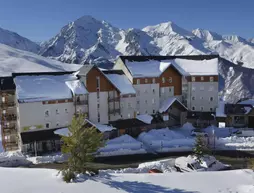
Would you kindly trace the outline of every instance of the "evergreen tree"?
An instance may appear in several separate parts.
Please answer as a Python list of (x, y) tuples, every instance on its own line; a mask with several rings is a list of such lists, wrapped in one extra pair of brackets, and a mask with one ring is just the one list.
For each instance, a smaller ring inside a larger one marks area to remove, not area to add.
[[(84, 174), (87, 170), (86, 163), (92, 161), (94, 157), (94, 154), (98, 149), (99, 148), (103, 146), (103, 137), (101, 133), (99, 133), (95, 127), (87, 128), (85, 128), (85, 119), (83, 115), (78, 115), (80, 116), (74, 116), (71, 125), (69, 126), (69, 130), (71, 134), (68, 136), (64, 136), (62, 137), (63, 143), (62, 148), (62, 152), (70, 155), (69, 160), (68, 158), (67, 168), (64, 173), (64, 174), (68, 174), (69, 176), (73, 176), (72, 173), (82, 173)], [(65, 180), (68, 181), (70, 180)]]
[(194, 154), (197, 158), (198, 161), (201, 162), (201, 158), (206, 154), (210, 154), (210, 152), (209, 148), (206, 143), (206, 139), (201, 135), (197, 135), (196, 138), (195, 142), (195, 146), (193, 150)]

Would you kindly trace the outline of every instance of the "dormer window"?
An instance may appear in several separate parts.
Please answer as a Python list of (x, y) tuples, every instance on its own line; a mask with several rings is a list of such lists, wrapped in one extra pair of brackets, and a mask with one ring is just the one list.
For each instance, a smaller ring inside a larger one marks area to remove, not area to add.
[(169, 77), (169, 83), (172, 83), (172, 77)]
[(145, 83), (148, 83), (148, 79), (145, 79)]
[(195, 82), (195, 77), (192, 77), (192, 82)]
[(140, 79), (137, 79), (137, 84), (140, 84)]
[(165, 83), (165, 79), (166, 78), (162, 77), (162, 83)]
[(213, 82), (214, 81), (214, 77), (210, 77), (210, 82)]
[(204, 81), (204, 77), (202, 75), (201, 77), (201, 81)]
[(153, 84), (157, 83), (156, 82), (155, 78), (153, 78), (152, 81)]

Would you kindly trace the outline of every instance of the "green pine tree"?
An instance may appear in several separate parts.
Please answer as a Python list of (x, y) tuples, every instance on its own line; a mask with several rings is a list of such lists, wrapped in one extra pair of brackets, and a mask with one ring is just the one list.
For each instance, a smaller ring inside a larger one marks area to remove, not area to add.
[[(69, 130), (71, 134), (71, 135), (62, 137), (63, 144), (61, 148), (63, 153), (66, 153), (70, 155), (64, 174), (68, 174), (68, 175), (73, 177), (73, 173), (82, 173), (84, 174), (88, 169), (85, 164), (92, 161), (94, 157), (94, 154), (98, 149), (99, 148), (103, 146), (103, 134), (99, 133), (95, 127), (87, 128), (84, 127), (85, 123), (85, 119), (83, 115), (78, 115), (80, 116), (74, 116), (71, 125), (69, 126)], [(68, 181), (70, 180), (65, 180)]]
[(196, 137), (195, 144), (193, 151), (195, 156), (196, 156), (198, 161), (201, 162), (201, 158), (206, 154), (210, 154), (210, 150), (206, 143), (206, 139), (201, 135), (197, 135)]

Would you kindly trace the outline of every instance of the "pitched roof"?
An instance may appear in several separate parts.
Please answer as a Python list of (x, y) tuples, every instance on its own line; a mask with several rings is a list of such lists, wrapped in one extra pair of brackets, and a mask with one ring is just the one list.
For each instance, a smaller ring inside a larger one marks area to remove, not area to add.
[(89, 72), (94, 66), (95, 65), (89, 65), (91, 64), (87, 65), (83, 65), (79, 70), (79, 71), (78, 75), (82, 75), (86, 76)]
[(135, 77), (156, 77), (160, 76), (162, 72), (166, 70), (169, 66), (173, 66), (179, 73), (185, 76), (194, 75), (218, 75), (218, 69), (219, 55), (198, 55), (196, 56), (120, 56), (120, 58), (124, 63), (134, 78)]
[(187, 109), (177, 98), (173, 97), (170, 97), (164, 101), (163, 102), (161, 105), (160, 109), (159, 110), (160, 113), (166, 112), (174, 103), (176, 103), (180, 104), (183, 108), (187, 110)]
[(79, 80), (69, 80), (71, 81), (67, 81), (65, 82), (68, 87), (69, 87), (73, 94), (74, 95), (81, 95), (88, 94), (88, 93), (87, 89), (86, 89), (84, 84)]
[(133, 119), (123, 119), (115, 121), (110, 122), (110, 124), (114, 127), (118, 129), (124, 129), (129, 128), (140, 127), (145, 126), (150, 124), (144, 123), (144, 122), (139, 120), (135, 118), (131, 118)]

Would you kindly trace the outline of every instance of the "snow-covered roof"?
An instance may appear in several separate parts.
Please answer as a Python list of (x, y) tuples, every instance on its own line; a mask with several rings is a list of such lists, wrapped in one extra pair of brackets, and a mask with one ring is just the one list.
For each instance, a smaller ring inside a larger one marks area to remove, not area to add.
[(168, 99), (164, 100), (162, 104), (161, 105), (160, 109), (159, 110), (160, 113), (162, 113), (168, 110), (171, 105), (176, 101), (180, 103), (186, 110), (188, 108), (184, 107), (186, 106), (182, 104), (177, 98), (173, 97), (169, 97)]
[(185, 59), (175, 58), (177, 59), (166, 60), (158, 61), (160, 60), (139, 61), (128, 61), (128, 59), (125, 63), (128, 68), (130, 71), (133, 77), (157, 77), (161, 75), (170, 65), (174, 66), (182, 75), (187, 76), (214, 75), (218, 75), (218, 62), (219, 64), (218, 58), (216, 58), (208, 60), (197, 60)]
[(254, 108), (254, 99), (247, 99), (249, 100), (245, 100), (238, 103), (239, 104), (252, 105)]
[(74, 95), (79, 95), (88, 94), (88, 92), (83, 83), (79, 80), (70, 80), (72, 81), (67, 81), (65, 82), (68, 87), (70, 88)]
[(172, 60), (172, 62), (171, 62), (179, 71), (183, 75), (199, 76), (202, 75), (218, 75), (218, 65), (219, 63), (218, 58), (216, 58), (208, 60), (196, 60), (182, 59), (179, 58)]
[(161, 62), (161, 61), (154, 60), (150, 60), (148, 61), (144, 61), (140, 62), (136, 61), (132, 62), (133, 61), (126, 61), (126, 65), (130, 71), (133, 77), (157, 77), (161, 75), (161, 73), (165, 71), (170, 65), (170, 63), (165, 61)]
[(121, 95), (130, 94), (136, 94), (136, 92), (131, 83), (126, 76), (127, 75), (121, 74), (105, 74), (105, 75), (119, 91), (120, 91)]
[(62, 136), (67, 136), (67, 138), (70, 134), (71, 136), (71, 133), (68, 128), (60, 128), (62, 129), (58, 129), (53, 132), (56, 134)]
[(95, 127), (101, 132), (103, 133), (104, 132), (111, 131), (115, 129), (117, 129), (111, 126), (97, 123), (94, 123), (87, 119), (84, 120), (86, 121)]
[(219, 101), (218, 106), (216, 109), (216, 117), (227, 117), (225, 113), (225, 102), (223, 101)]
[(141, 121), (148, 124), (152, 124), (151, 123), (153, 119), (153, 117), (152, 116), (147, 114), (142, 114), (144, 115), (138, 115), (136, 118)]
[(49, 100), (66, 99), (71, 99), (72, 97), (72, 93), (70, 89), (66, 84), (65, 82), (67, 81), (76, 80), (77, 78), (71, 74), (67, 74), (65, 75), (32, 75), (16, 76), (14, 80), (16, 85), (17, 99), (21, 102), (28, 102), (45, 101)]

